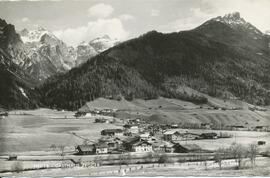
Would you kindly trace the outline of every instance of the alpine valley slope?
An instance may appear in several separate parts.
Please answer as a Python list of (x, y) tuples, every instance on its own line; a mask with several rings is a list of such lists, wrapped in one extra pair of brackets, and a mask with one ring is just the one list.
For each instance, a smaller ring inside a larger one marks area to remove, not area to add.
[(54, 106), (67, 109), (77, 109), (85, 102), (101, 96), (116, 98), (121, 95), (130, 100), (134, 98), (141, 98), (145, 99), (156, 98), (160, 96), (175, 98), (191, 101), (197, 103), (206, 103), (207, 99), (202, 96), (194, 94), (189, 94), (180, 88), (188, 87), (196, 91), (220, 98), (237, 98), (250, 103), (260, 105), (268, 105), (270, 96), (269, 89), (270, 73), (270, 36), (262, 33), (255, 27), (241, 18), (239, 13), (232, 13), (224, 16), (211, 19), (193, 30), (164, 34), (154, 31), (149, 32), (137, 38), (122, 43), (103, 52), (79, 67), (73, 69), (67, 73), (50, 79), (38, 90), (42, 96), (42, 103), (50, 107)]
[(8, 109), (21, 108), (36, 108), (39, 104), (39, 98), (36, 92), (33, 88), (34, 84), (34, 79), (23, 70), (16, 64), (12, 60), (15, 55), (21, 55), (17, 49), (21, 45), (19, 36), (16, 34), (14, 26), (6, 23), (6, 21), (0, 19), (0, 106)]

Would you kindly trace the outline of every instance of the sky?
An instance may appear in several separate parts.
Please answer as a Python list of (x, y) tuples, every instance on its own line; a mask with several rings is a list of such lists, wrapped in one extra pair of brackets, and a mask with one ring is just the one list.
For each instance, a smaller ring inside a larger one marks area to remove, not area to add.
[(62, 0), (39, 1), (35, 0), (28, 1), (24, 0), (20, 1), (4, 1), (0, 0), (0, 18), (5, 19), (7, 22), (15, 25), (16, 30), (21, 30), (25, 28), (32, 30), (37, 28), (37, 26), (41, 26), (52, 32), (58, 37), (68, 44), (75, 46), (83, 41), (89, 41), (97, 37), (100, 37), (106, 34), (112, 38), (116, 38), (122, 41), (139, 36), (149, 31), (154, 30), (166, 33), (192, 29), (200, 25), (204, 22), (212, 18), (234, 12), (239, 12), (244, 19), (254, 25), (263, 32), (270, 29), (270, 0)]

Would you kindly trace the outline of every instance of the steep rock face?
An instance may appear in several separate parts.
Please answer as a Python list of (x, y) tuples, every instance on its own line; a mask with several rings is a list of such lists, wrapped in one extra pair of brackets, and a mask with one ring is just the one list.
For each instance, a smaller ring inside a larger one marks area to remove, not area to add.
[(9, 54), (13, 62), (18, 65), (23, 65), (24, 61), (24, 59), (27, 59), (27, 57), (24, 52), (23, 49), (24, 44), (23, 43), (20, 38), (20, 35), (16, 33), (15, 28), (13, 25), (9, 24), (7, 24), (5, 20), (0, 19), (0, 48), (6, 52), (8, 54)]
[(84, 42), (81, 43), (75, 48), (68, 46), (49, 31), (39, 26), (36, 30), (30, 31), (26, 29), (22, 30), (20, 33), (22, 40), (24, 43), (24, 52), (25, 56), (20, 65), (24, 67), (30, 74), (34, 76), (42, 83), (46, 79), (58, 73), (66, 72), (72, 68), (80, 65), (84, 63), (91, 58), (101, 52), (113, 46), (119, 42), (116, 40), (112, 40), (109, 36), (105, 35), (104, 37), (95, 39), (88, 43)]
[(7, 109), (26, 109), (33, 108), (37, 107), (40, 103), (39, 102), (39, 96), (36, 92), (32, 87), (33, 87), (35, 83), (33, 78), (26, 73), (16, 64), (12, 61), (12, 56), (10, 55), (1, 48), (0, 49), (0, 103), (1, 107), (3, 107)]
[(98, 54), (98, 53), (94, 48), (84, 41), (82, 42), (77, 46), (76, 51), (76, 66), (78, 66), (84, 63), (89, 59), (94, 56)]
[(120, 43), (117, 39), (112, 39), (107, 35), (105, 35), (102, 37), (94, 39), (89, 42), (89, 45), (93, 47), (97, 53), (100, 53)]
[(189, 96), (185, 92), (181, 92), (179, 87), (186, 86), (198, 91), (217, 97), (224, 98), (235, 97), (251, 103), (264, 105), (270, 103), (270, 76), (268, 75), (270, 68), (268, 38), (249, 25), (237, 13), (231, 15), (215, 18), (208, 21), (194, 30), (168, 34), (164, 34), (153, 31), (139, 37), (120, 44), (105, 51), (93, 58), (83, 65), (44, 84), (40, 89), (43, 96), (42, 102), (49, 106), (55, 105), (59, 107), (70, 109), (75, 109), (85, 102), (101, 96), (115, 96), (120, 94), (127, 99), (138, 98), (142, 98), (147, 99), (159, 96), (178, 98), (200, 103), (206, 102), (205, 98), (193, 95)]
[(65, 72), (69, 70), (75, 66), (75, 55), (73, 50), (51, 33), (42, 27), (38, 27), (38, 29), (29, 32), (28, 30), (22, 30), (20, 33), (25, 45), (24, 48), (25, 52), (28, 58), (22, 66), (32, 75), (39, 79), (38, 80), (42, 82), (47, 78), (60, 72)]
[(100, 37), (92, 40), (88, 43), (84, 42), (84, 41), (77, 46), (76, 51), (77, 56), (76, 59), (76, 66), (78, 66), (84, 63), (89, 59), (106, 50), (120, 43), (121, 42), (116, 39), (112, 39), (107, 35), (102, 36), (104, 37)]

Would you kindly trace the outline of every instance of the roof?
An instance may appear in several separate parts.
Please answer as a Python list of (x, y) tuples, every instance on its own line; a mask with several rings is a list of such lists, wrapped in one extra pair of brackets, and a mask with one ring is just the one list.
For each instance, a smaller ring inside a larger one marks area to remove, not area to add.
[(96, 145), (96, 148), (107, 148), (108, 147), (106, 143), (100, 143)]
[(169, 142), (159, 140), (155, 140), (157, 141), (149, 142), (155, 147), (165, 147), (163, 146), (169, 147), (173, 147), (174, 144), (173, 144)]
[(179, 134), (180, 134), (180, 132), (173, 130), (169, 130), (164, 133), (166, 135)]
[(134, 136), (136, 137), (128, 137), (124, 140), (122, 141), (129, 144), (130, 144), (134, 143), (140, 140), (140, 137), (138, 136)]
[(104, 132), (108, 132), (113, 133), (111, 132), (116, 133), (121, 133), (124, 131), (121, 129), (105, 129), (101, 131)]
[(196, 144), (187, 144), (185, 145), (181, 145), (182, 147), (188, 150), (199, 150), (202, 148)]
[(126, 128), (137, 127), (139, 126), (135, 124), (126, 124), (122, 127)]
[(201, 136), (217, 136), (217, 133), (211, 132), (209, 133), (202, 133)]
[(95, 149), (95, 145), (93, 144), (89, 145), (78, 145), (77, 148), (78, 149), (84, 152), (85, 151), (93, 151)]
[(257, 126), (254, 128), (266, 128), (270, 126), (268, 126)]
[(152, 145), (152, 144), (147, 141), (146, 141), (142, 140), (144, 141), (139, 141), (134, 143), (133, 146), (139, 146), (143, 144)]
[(149, 137), (151, 135), (148, 133), (143, 133), (145, 134), (141, 134), (138, 136), (143, 137)]
[(115, 138), (116, 137), (112, 137), (106, 136), (108, 137), (104, 136), (106, 137), (101, 137), (99, 140), (99, 142), (104, 142), (102, 143), (107, 142), (121, 142), (121, 139), (117, 137)]
[(182, 133), (179, 135), (194, 135), (199, 136), (200, 134), (193, 133), (187, 132), (186, 133)]

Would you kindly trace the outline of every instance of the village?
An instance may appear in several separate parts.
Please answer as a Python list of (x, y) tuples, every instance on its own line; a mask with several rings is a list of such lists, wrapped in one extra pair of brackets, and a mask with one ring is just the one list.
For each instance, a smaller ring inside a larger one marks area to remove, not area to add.
[[(0, 124), (6, 127), (2, 130), (5, 147), (2, 147), (2, 155), (0, 155), (0, 174), (9, 175), (15, 172), (21, 172), (17, 175), (33, 175), (37, 174), (44, 175), (48, 171), (59, 172), (59, 175), (64, 175), (68, 171), (75, 172), (79, 175), (121, 175), (123, 171), (130, 173), (147, 169), (165, 169), (169, 166), (178, 169), (177, 165), (197, 164), (198, 169), (204, 168), (207, 161), (207, 169), (210, 169), (210, 164), (216, 166), (221, 162), (224, 167), (233, 169), (238, 166), (233, 153), (233, 148), (248, 150), (254, 147), (260, 164), (268, 163), (269, 147), (269, 126), (267, 118), (262, 118), (257, 114), (255, 119), (253, 115), (258, 111), (234, 110), (224, 110), (208, 106), (198, 106), (186, 102), (164, 98), (160, 98), (156, 100), (137, 100), (130, 102), (123, 99), (119, 101), (103, 98), (99, 98), (86, 104), (74, 112), (61, 109), (54, 109), (42, 108), (28, 111), (22, 110), (7, 111), (3, 109), (0, 114)], [(247, 153), (240, 157), (251, 166)], [(230, 117), (230, 113), (235, 114)]]
[[(203, 149), (197, 144), (189, 143), (189, 141), (196, 140), (202, 140), (206, 139), (211, 140), (231, 138), (235, 135), (233, 135), (223, 131), (214, 131), (216, 130), (211, 123), (200, 123), (199, 129), (206, 131), (201, 132), (193, 132), (187, 128), (183, 128), (178, 124), (168, 124), (152, 123), (140, 117), (131, 119), (121, 120), (122, 128), (112, 129), (105, 129), (100, 132), (100, 138), (95, 141), (84, 140), (86, 141), (82, 144), (76, 146), (76, 155), (83, 155), (106, 154), (119, 154), (131, 152), (140, 153), (154, 152), (159, 153), (211, 153), (211, 150)], [(88, 108), (88, 110), (79, 111), (75, 113), (76, 119), (96, 117), (95, 123), (115, 123), (117, 119), (113, 117), (118, 109), (102, 108)], [(228, 125), (221, 130), (269, 132), (270, 131), (269, 126), (264, 126), (246, 127), (242, 125)], [(265, 141), (258, 140), (257, 145), (265, 145)]]

